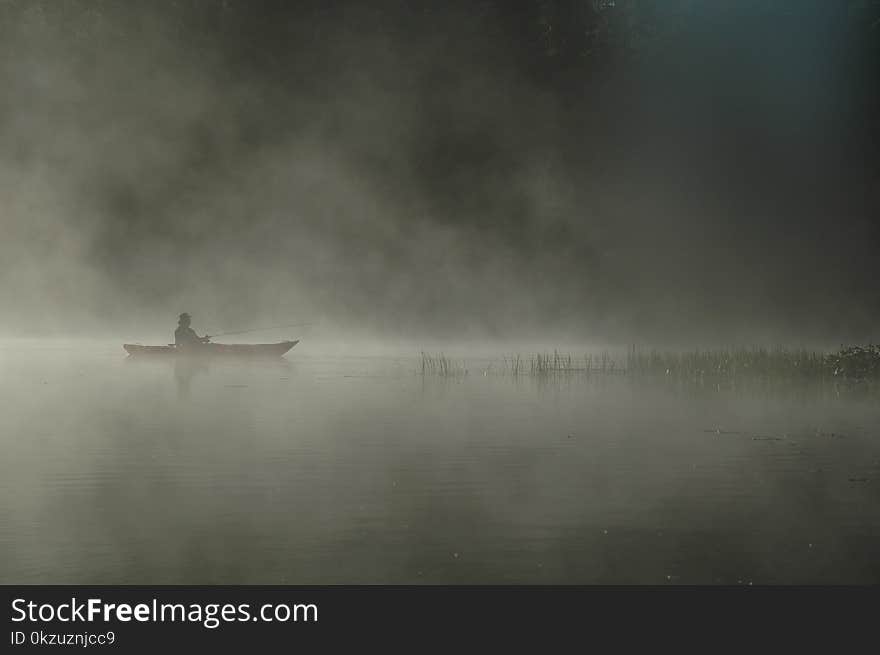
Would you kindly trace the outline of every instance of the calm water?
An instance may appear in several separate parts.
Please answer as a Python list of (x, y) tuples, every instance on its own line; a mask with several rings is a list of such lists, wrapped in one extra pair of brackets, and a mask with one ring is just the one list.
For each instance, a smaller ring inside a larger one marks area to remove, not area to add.
[(459, 380), (420, 377), (415, 358), (321, 356), (302, 343), (280, 362), (217, 361), (202, 365), (127, 360), (117, 343), (78, 348), (5, 345), (0, 350), (0, 583), (749, 583), (880, 582), (880, 405), (875, 399), (794, 390), (721, 392), (679, 390), (612, 377), (551, 382), (472, 374)]

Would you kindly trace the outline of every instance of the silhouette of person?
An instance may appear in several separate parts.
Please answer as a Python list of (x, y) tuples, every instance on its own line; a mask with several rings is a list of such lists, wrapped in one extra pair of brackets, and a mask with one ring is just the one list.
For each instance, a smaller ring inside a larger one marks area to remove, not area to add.
[(178, 326), (174, 333), (175, 341), (175, 345), (179, 348), (190, 348), (199, 347), (201, 344), (209, 342), (210, 336), (198, 336), (196, 332), (190, 327), (191, 317), (188, 313), (182, 313), (179, 317)]

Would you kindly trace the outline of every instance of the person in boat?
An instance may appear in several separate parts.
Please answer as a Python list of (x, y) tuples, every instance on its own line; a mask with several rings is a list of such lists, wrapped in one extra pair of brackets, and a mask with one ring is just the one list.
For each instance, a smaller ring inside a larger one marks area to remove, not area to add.
[(182, 313), (179, 317), (178, 326), (174, 333), (175, 339), (175, 345), (179, 348), (189, 348), (196, 347), (209, 342), (210, 336), (198, 336), (196, 332), (190, 327), (191, 321), (191, 316), (187, 313)]

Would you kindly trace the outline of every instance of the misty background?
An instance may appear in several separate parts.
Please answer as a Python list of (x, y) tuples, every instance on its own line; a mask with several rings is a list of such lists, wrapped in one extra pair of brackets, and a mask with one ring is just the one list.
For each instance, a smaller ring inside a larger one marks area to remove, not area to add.
[(96, 335), (130, 340), (148, 329), (172, 330), (179, 311), (190, 311), (200, 332), (206, 324), (232, 329), (316, 319), (338, 336), (489, 338), (533, 337), (684, 343), (877, 341), (880, 216), (880, 2), (715, 2), (700, 0), (369, 2), (0, 0), (0, 334), (7, 336)]

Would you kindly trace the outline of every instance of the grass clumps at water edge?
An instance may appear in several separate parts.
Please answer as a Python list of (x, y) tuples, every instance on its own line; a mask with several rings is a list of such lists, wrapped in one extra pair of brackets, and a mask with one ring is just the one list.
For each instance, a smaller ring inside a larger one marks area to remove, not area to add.
[[(640, 350), (634, 346), (616, 357), (607, 351), (597, 354), (586, 354), (581, 357), (559, 352), (506, 356), (481, 368), (483, 375), (524, 376), (538, 377), (603, 374), (623, 374), (633, 377), (660, 378), (689, 383), (735, 383), (739, 381), (825, 382), (870, 383), (880, 381), (880, 345), (844, 347), (833, 353), (801, 349), (755, 347), (749, 348), (679, 351)], [(421, 374), (454, 377), (468, 375), (468, 368), (463, 361), (454, 360), (441, 353), (434, 355), (421, 352)]]
[(633, 347), (628, 354), (626, 364), (627, 372), (636, 375), (660, 376), (683, 381), (696, 381), (709, 380), (731, 382), (739, 380), (825, 381), (862, 382), (880, 380), (880, 347), (870, 345), (846, 347), (830, 354), (804, 349), (772, 348), (728, 349), (682, 352), (639, 351)]
[(639, 351), (633, 348), (628, 355), (626, 366), (628, 372), (635, 375), (661, 376), (679, 380), (696, 381), (706, 379), (733, 381), (746, 378), (751, 379), (765, 378), (786, 379), (804, 378), (819, 379), (825, 377), (825, 357), (822, 353), (801, 349), (771, 348), (744, 348), (681, 352)]
[(880, 380), (880, 345), (870, 344), (866, 346), (852, 346), (842, 348), (836, 352), (827, 356), (825, 362), (827, 368), (835, 378), (840, 378), (858, 382)]
[(420, 371), (422, 375), (434, 375), (444, 377), (458, 377), (467, 375), (468, 371), (464, 363), (450, 358), (442, 353), (436, 354), (429, 354), (421, 351)]

